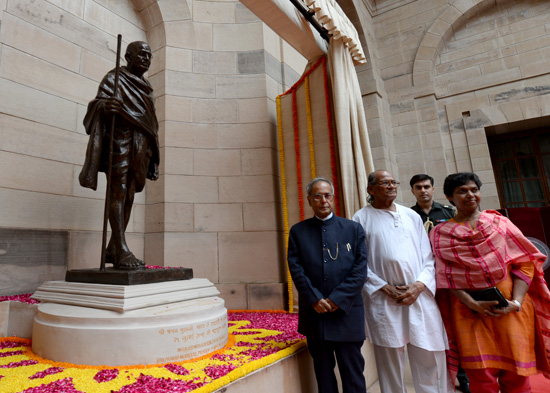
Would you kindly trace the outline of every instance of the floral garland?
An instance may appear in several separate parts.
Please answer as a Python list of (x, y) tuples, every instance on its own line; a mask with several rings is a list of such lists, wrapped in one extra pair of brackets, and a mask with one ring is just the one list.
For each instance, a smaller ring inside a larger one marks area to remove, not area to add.
[(312, 179), (316, 178), (316, 173), (315, 154), (314, 150), (313, 127), (313, 123), (311, 107), (310, 81), (310, 78), (308, 75), (305, 79), (305, 90), (306, 110), (308, 130), (308, 137), (310, 156), (311, 166), (310, 164), (311, 172), (311, 177)]
[(305, 216), (304, 207), (303, 186), (302, 179), (301, 158), (300, 151), (300, 142), (299, 125), (298, 118), (296, 90), (292, 90), (292, 107), (293, 117), (294, 139), (296, 164), (297, 186), (298, 193), (299, 211), (300, 221), (304, 220)]
[[(277, 111), (277, 123), (279, 150), (280, 171), (282, 195), (283, 223), (285, 246), (285, 255), (286, 255), (289, 233), (288, 210), (286, 187), (286, 173), (284, 164), (285, 160), (284, 151), (284, 146), (281, 109), (281, 96), (276, 97)], [(292, 286), (292, 279), (288, 264), (286, 266), (287, 276), (289, 311), (293, 312), (294, 296)]]
[(0, 392), (7, 393), (145, 393), (151, 392), (160, 393), (210, 393), (260, 368), (264, 367), (292, 354), (306, 346), (304, 337), (297, 332), (297, 315), (280, 311), (256, 311), (238, 310), (228, 312), (230, 342), (222, 349), (200, 358), (179, 362), (146, 366), (141, 365), (112, 367), (77, 365), (52, 361), (38, 357), (31, 351), (31, 340), (14, 337), (0, 338)]
[[(301, 161), (300, 148), (300, 140), (299, 119), (297, 105), (297, 89), (305, 83), (305, 93), (307, 128), (309, 148), (309, 158), (312, 178), (316, 178), (316, 165), (314, 148), (313, 121), (311, 106), (311, 98), (309, 78), (313, 72), (322, 66), (325, 101), (325, 107), (327, 118), (327, 127), (329, 139), (329, 151), (332, 176), (335, 192), (335, 215), (341, 215), (341, 202), (335, 146), (330, 91), (326, 60), (326, 56), (322, 56), (314, 63), (290, 89), (277, 97), (277, 124), (279, 148), (279, 160), (280, 164), (283, 218), (285, 242), (285, 248), (288, 244), (289, 226), (287, 190), (287, 182), (285, 170), (285, 161), (282, 117), (281, 98), (290, 94), (292, 98), (292, 122), (297, 181), (297, 190), (300, 220), (305, 219)], [(289, 301), (289, 311), (293, 312), (294, 302), (293, 286), (290, 272), (287, 265), (287, 278)]]

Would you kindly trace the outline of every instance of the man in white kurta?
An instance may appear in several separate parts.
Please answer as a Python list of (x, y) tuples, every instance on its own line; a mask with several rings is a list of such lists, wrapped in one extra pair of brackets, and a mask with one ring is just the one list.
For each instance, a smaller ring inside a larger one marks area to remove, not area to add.
[(363, 290), (367, 334), (374, 347), (381, 389), (382, 393), (406, 393), (404, 382), (404, 354), (406, 345), (416, 393), (439, 393), (452, 391), (446, 367), (445, 352), (447, 345), (446, 335), (440, 313), (434, 298), (436, 288), (434, 262), (430, 244), (420, 217), (411, 209), (394, 203), (398, 184), (388, 171), (378, 171), (369, 175), (368, 193), (371, 204), (356, 212), (353, 219), (361, 224), (365, 231), (369, 255), (368, 278)]

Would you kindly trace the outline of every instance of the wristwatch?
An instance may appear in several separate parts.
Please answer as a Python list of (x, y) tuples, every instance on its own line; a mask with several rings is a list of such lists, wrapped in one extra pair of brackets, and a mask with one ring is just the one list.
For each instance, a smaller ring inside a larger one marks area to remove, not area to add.
[(514, 299), (513, 301), (512, 299), (512, 303), (516, 304), (519, 308), (517, 311), (518, 312), (522, 311), (521, 310), (521, 306), (522, 306), (520, 302), (518, 300)]

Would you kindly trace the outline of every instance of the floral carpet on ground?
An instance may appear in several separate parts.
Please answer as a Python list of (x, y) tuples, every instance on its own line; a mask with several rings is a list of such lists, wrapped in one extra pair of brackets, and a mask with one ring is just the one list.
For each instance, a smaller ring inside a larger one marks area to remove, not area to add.
[(39, 357), (32, 352), (31, 340), (14, 337), (0, 338), (0, 392), (5, 393), (166, 393), (181, 393), (185, 392), (202, 393), (212, 392), (237, 379), (287, 356), (305, 346), (305, 338), (297, 332), (297, 315), (278, 311), (229, 311), (228, 316), (229, 334), (230, 338), (228, 344), (222, 349), (203, 357), (187, 361), (149, 366), (125, 366), (117, 367), (77, 365), (50, 361)]

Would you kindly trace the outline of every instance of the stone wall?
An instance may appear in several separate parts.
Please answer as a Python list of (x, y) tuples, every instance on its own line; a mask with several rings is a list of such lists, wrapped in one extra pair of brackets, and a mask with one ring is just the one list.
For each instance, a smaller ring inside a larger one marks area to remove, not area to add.
[[(372, 119), (389, 106), (389, 116), (384, 119), (383, 127), (369, 123), (369, 135), (377, 168), (393, 168), (394, 174), (403, 182), (398, 199), (406, 205), (412, 205), (415, 199), (409, 191), (408, 180), (416, 173), (429, 173), (436, 178), (437, 199), (445, 201), (442, 191), (442, 183), (447, 174), (459, 171), (475, 171), (484, 182), (482, 208), (500, 208), (487, 142), (486, 134), (495, 128), (503, 132), (548, 124), (549, 100), (548, 96), (550, 39), (550, 4), (542, 0), (513, 1), (509, 0), (432, 0), (402, 1), (401, 5), (377, 10), (373, 7), (365, 8), (360, 1), (348, 0), (341, 3), (350, 4), (348, 15), (364, 15), (356, 25), (372, 40), (365, 40), (366, 47), (373, 73), (365, 76), (358, 72), (362, 86), (367, 117)], [(375, 75), (380, 75), (381, 83), (377, 87)], [(394, 153), (396, 165), (392, 165)]]
[[(307, 61), (239, 2), (159, 0), (110, 1), (102, 0), (49, 1), (0, 0), (0, 202), (0, 228), (8, 231), (16, 229), (68, 233), (67, 248), (61, 262), (71, 268), (98, 267), (105, 183), (101, 176), (97, 192), (81, 188), (77, 180), (87, 142), (82, 123), (88, 101), (92, 99), (102, 76), (114, 65), (116, 34), (122, 32), (124, 42), (147, 40), (155, 53), (148, 76), (155, 89), (160, 127), (161, 177), (138, 196), (127, 233), (132, 249), (149, 264), (192, 267), (197, 277), (205, 277), (216, 283), (231, 308), (282, 308), (285, 304), (284, 240), (281, 227), (274, 99), (296, 81)], [(483, 178), (483, 208), (499, 208), (496, 185), (487, 147), (487, 132), (505, 132), (548, 123), (549, 111), (550, 4), (543, 0), (457, 0), (375, 1), (343, 0), (339, 2), (358, 29), (369, 62), (358, 69), (375, 167), (389, 169), (403, 182), (398, 200), (412, 206), (414, 197), (408, 192), (408, 181), (413, 174), (426, 171), (436, 178), (437, 199), (444, 200), (440, 186), (447, 173), (472, 169)]]
[[(1, 1), (0, 42), (0, 141), (0, 224), (3, 230), (22, 229), (40, 230), (44, 234), (49, 231), (52, 237), (59, 231), (69, 231), (69, 244), (51, 243), (62, 248), (52, 260), (44, 258), (43, 267), (53, 263), (58, 266), (99, 266), (100, 231), (102, 224), (105, 184), (103, 177), (96, 193), (79, 186), (77, 177), (82, 163), (87, 141), (82, 121), (87, 103), (95, 95), (99, 81), (114, 64), (117, 32), (136, 39), (146, 39), (140, 18), (133, 8), (126, 3), (116, 5), (116, 11), (110, 11), (99, 2), (71, 1), (60, 6), (46, 1), (10, 1)], [(139, 235), (139, 216), (143, 217), (144, 197), (139, 196), (133, 222), (129, 224), (129, 240), (139, 256), (143, 256), (143, 235)], [(28, 247), (15, 254), (12, 248), (0, 257), (2, 267), (8, 258), (13, 265), (25, 264), (26, 258), (34, 258), (36, 248)], [(14, 231), (21, 244), (32, 244), (32, 231)], [(52, 279), (41, 275), (38, 268), (29, 282), (37, 283), (41, 279)], [(4, 292), (14, 290), (3, 286), (0, 291)]]
[(148, 264), (192, 267), (196, 277), (205, 277), (214, 282), (227, 300), (229, 308), (282, 308), (286, 305), (284, 247), (280, 219), (278, 165), (276, 153), (275, 98), (297, 80), (307, 61), (237, 1), (130, 0), (115, 2), (100, 0), (49, 1), (0, 0), (0, 141), (0, 227), (8, 231), (15, 228), (68, 232), (68, 244), (63, 263), (70, 268), (99, 267), (105, 183), (102, 175), (96, 192), (80, 187), (78, 179), (88, 138), (82, 125), (87, 104), (95, 95), (99, 81), (114, 65), (117, 33), (122, 33), (124, 47), (131, 41), (146, 40), (153, 50), (153, 61), (148, 77), (155, 89), (161, 151), (160, 180), (147, 184), (145, 192), (138, 194), (127, 233), (131, 249)]

